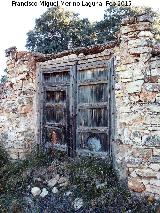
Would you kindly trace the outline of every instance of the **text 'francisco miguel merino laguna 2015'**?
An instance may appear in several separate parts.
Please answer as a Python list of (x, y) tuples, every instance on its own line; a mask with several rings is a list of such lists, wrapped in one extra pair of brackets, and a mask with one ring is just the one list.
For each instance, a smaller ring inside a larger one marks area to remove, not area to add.
[(73, 1), (63, 1), (58, 0), (56, 1), (12, 1), (12, 6), (30, 7), (37, 6), (53, 7), (64, 6), (76, 6), (74, 7), (81, 6), (87, 7), (104, 6), (131, 6), (131, 1), (128, 0), (124, 1), (89, 1), (85, 0)]

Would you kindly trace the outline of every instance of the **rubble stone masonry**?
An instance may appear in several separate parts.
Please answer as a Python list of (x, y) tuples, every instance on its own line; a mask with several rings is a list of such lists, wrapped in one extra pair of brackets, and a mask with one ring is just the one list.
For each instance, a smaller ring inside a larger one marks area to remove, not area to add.
[(115, 91), (116, 107), (116, 136), (115, 143), (113, 146), (115, 159), (115, 163), (122, 179), (127, 179), (130, 190), (138, 192), (153, 194), (156, 196), (160, 196), (160, 57), (154, 45), (154, 36), (152, 32), (152, 18), (146, 15), (143, 15), (138, 17), (123, 20), (120, 32), (120, 44), (116, 54), (117, 56), (116, 79)]
[(0, 95), (0, 140), (0, 144), (3, 145), (12, 159), (24, 159), (27, 153), (31, 151), (35, 145), (36, 137), (36, 108), (35, 103), (36, 95), (35, 70), (35, 61), (31, 53), (23, 52), (17, 52), (15, 48), (11, 48), (6, 51), (7, 60), (7, 64), (8, 80), (1, 90), (3, 91)]
[[(152, 32), (152, 18), (145, 14), (140, 16), (130, 18), (123, 20), (120, 31), (118, 41), (110, 49), (116, 60), (115, 93), (115, 134), (112, 146), (113, 159), (115, 167), (119, 174), (120, 178), (127, 181), (129, 189), (134, 192), (153, 195), (156, 197), (160, 197), (160, 48), (154, 45), (154, 36)], [(3, 145), (12, 159), (24, 159), (37, 145), (37, 139), (38, 129), (37, 118), (38, 108), (36, 100), (37, 96), (37, 71), (36, 66), (44, 60), (46, 65), (49, 60), (56, 61), (56, 55), (51, 56), (39, 54), (39, 56), (32, 53), (24, 52), (18, 52), (15, 48), (11, 48), (6, 51), (7, 60), (8, 80), (3, 86), (0, 86), (0, 145)], [(60, 60), (69, 60), (65, 54), (71, 55), (75, 57), (80, 57), (82, 53), (78, 51), (77, 55), (72, 52), (65, 53), (63, 57), (59, 55)], [(104, 53), (106, 48), (101, 48), (100, 55)], [(86, 50), (82, 48), (84, 53)]]

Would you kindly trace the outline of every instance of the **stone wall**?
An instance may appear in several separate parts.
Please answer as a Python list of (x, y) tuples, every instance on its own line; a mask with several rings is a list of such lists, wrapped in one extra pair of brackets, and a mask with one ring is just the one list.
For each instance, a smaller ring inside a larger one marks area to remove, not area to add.
[(53, 63), (56, 67), (58, 65), (72, 63), (83, 58), (87, 60), (94, 58), (101, 60), (108, 59), (113, 52), (114, 42), (109, 43), (111, 44), (101, 45), (96, 45), (92, 47), (84, 48), (79, 48), (68, 51), (61, 52), (61, 53), (45, 55), (40, 53), (31, 53), (23, 51), (18, 52), (15, 46), (6, 50), (7, 64), (7, 72), (8, 80), (4, 85), (0, 85), (0, 146), (3, 146), (8, 153), (11, 159), (25, 159), (28, 154), (30, 154), (33, 149), (39, 147), (40, 143), (40, 108), (38, 98), (40, 92), (39, 89), (39, 66), (47, 67), (51, 69), (53, 67)]
[(154, 40), (152, 32), (152, 20), (148, 15), (143, 15), (136, 18), (132, 18), (123, 20), (120, 32), (120, 43), (117, 58), (118, 62), (116, 70), (116, 89), (115, 93), (116, 99), (116, 138), (114, 146), (114, 155), (116, 158), (116, 165), (122, 179), (127, 179), (129, 188), (135, 192), (151, 193), (155, 195), (160, 195), (160, 56), (156, 52), (153, 44)]
[(7, 151), (12, 159), (24, 159), (26, 154), (32, 150), (35, 145), (36, 133), (36, 100), (35, 67), (35, 62), (34, 58), (31, 53), (23, 52), (17, 52), (15, 48), (11, 48), (6, 51), (7, 60), (7, 64), (8, 80), (4, 86), (0, 89), (4, 91), (0, 93), (0, 99), (0, 143)]
[(36, 147), (39, 142), (37, 138), (39, 124), (37, 122), (38, 108), (36, 100), (37, 98), (37, 83), (38, 69), (35, 69), (39, 62), (45, 62), (45, 66), (51, 62), (55, 63), (68, 60), (79, 57), (89, 54), (95, 58), (97, 54), (104, 55), (108, 51), (114, 53), (116, 60), (115, 98), (116, 109), (115, 130), (115, 139), (112, 145), (114, 163), (121, 179), (126, 180), (131, 191), (139, 193), (152, 194), (156, 196), (160, 196), (160, 48), (154, 46), (154, 36), (152, 32), (152, 19), (146, 15), (123, 20), (119, 36), (118, 42), (111, 45), (98, 46), (67, 51), (58, 54), (52, 55), (35, 54), (26, 52), (17, 52), (16, 48), (11, 48), (6, 51), (7, 59), (8, 80), (4, 86), (0, 85), (0, 145), (3, 145), (12, 159), (22, 159)]

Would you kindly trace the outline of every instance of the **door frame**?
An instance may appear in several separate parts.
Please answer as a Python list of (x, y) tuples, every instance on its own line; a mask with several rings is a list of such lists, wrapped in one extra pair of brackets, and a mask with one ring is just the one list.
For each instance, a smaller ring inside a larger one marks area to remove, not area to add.
[[(62, 72), (67, 69), (68, 72), (70, 77), (69, 82), (66, 86), (67, 92), (66, 100), (66, 104), (69, 110), (67, 113), (67, 118), (66, 123), (67, 121), (66, 138), (67, 152), (69, 156), (73, 157), (76, 156), (78, 150), (77, 149), (77, 138), (78, 134), (77, 127), (77, 119), (78, 109), (77, 105), (78, 101), (78, 82), (77, 84), (78, 78), (78, 60), (75, 61), (71, 63), (68, 63), (68, 65), (62, 66), (59, 64), (54, 64), (54, 68), (47, 69), (37, 68), (37, 74), (36, 78), (38, 87), (37, 92), (36, 100), (37, 105), (36, 107), (38, 112), (37, 115), (38, 126), (37, 131), (37, 135), (36, 133), (38, 143), (38, 147), (44, 148), (44, 143), (45, 139), (43, 138), (44, 118), (43, 120), (44, 106), (44, 97), (45, 91), (44, 86), (45, 88), (43, 76), (45, 72), (46, 73)], [(114, 120), (113, 115), (115, 114), (114, 109), (114, 74), (114, 57), (111, 57), (110, 59), (99, 61), (99, 63), (103, 63), (103, 62), (107, 64), (110, 63), (110, 71), (108, 72), (109, 76), (108, 96), (110, 93), (110, 97), (108, 100), (108, 104), (109, 108), (108, 112), (110, 117), (110, 119), (108, 119), (108, 129), (109, 135), (108, 133), (109, 147), (109, 156), (111, 153), (112, 148), (111, 146), (114, 139)], [(92, 63), (92, 60), (89, 64), (90, 67), (96, 66), (96, 63)], [(54, 85), (54, 87), (58, 87), (58, 85)], [(80, 65), (83, 66), (83, 64)]]

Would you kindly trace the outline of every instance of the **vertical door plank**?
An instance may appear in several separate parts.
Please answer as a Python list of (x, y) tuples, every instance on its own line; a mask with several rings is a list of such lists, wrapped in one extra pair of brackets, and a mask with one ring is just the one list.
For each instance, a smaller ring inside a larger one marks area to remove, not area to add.
[(73, 157), (74, 155), (75, 157), (76, 147), (76, 135), (77, 123), (76, 119), (77, 115), (76, 111), (77, 107), (77, 62), (75, 65), (70, 68), (70, 104), (69, 108), (70, 114), (69, 113), (70, 119), (70, 143), (68, 147), (68, 154)]

